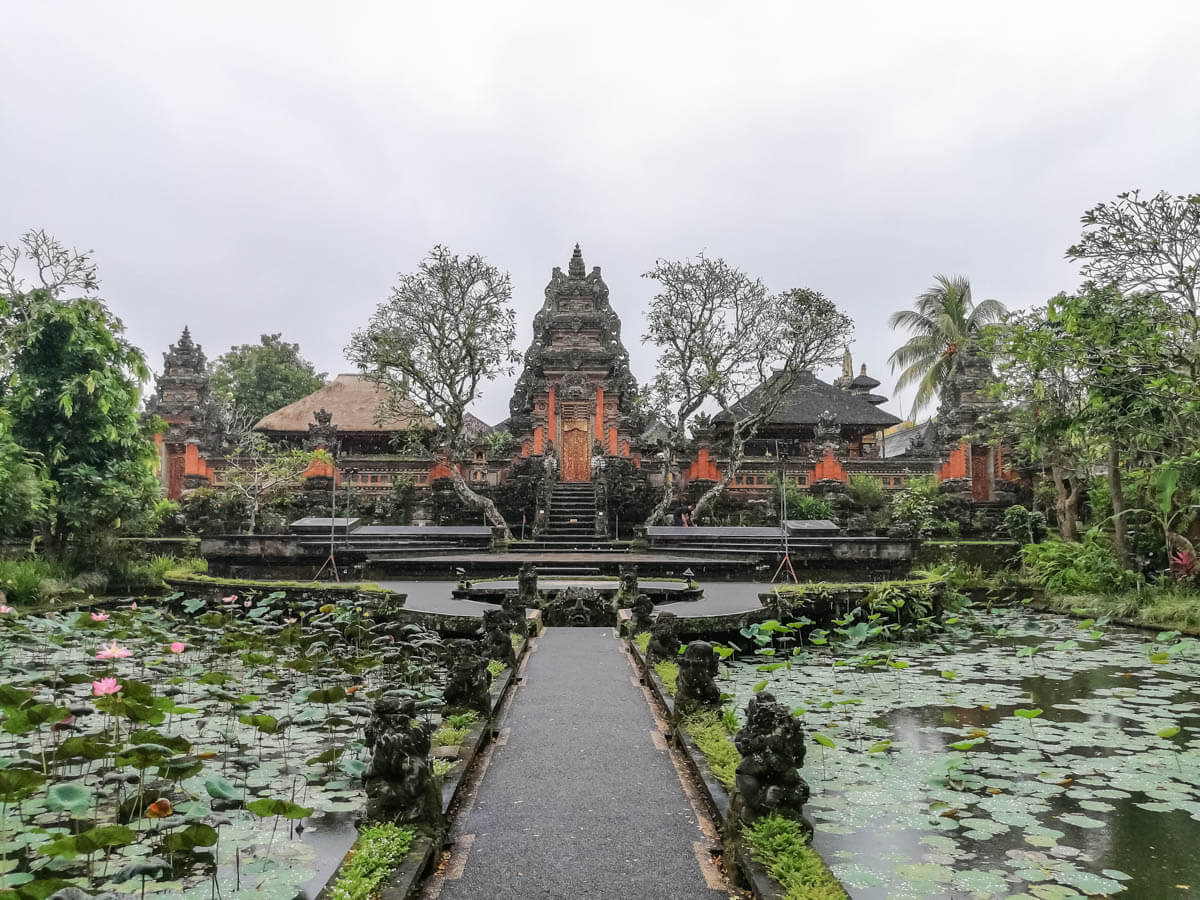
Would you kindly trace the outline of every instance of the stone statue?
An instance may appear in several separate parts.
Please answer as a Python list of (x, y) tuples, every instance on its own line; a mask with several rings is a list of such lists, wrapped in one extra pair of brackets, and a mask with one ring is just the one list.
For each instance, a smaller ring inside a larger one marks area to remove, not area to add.
[(430, 758), (432, 726), (416, 719), (414, 701), (384, 695), (375, 702), (371, 717), (365, 729), (365, 745), (373, 754), (363, 777), (367, 801), (365, 813), (367, 821), (378, 822), (439, 824), (443, 818), (440, 791), (434, 777)]
[(511, 637), (512, 625), (510, 615), (505, 609), (486, 609), (483, 614), (484, 632), (490, 658), (504, 662), (509, 668), (516, 667), (516, 654)]
[(506, 614), (509, 631), (515, 633), (523, 635), (527, 633), (525, 618), (525, 605), (516, 591), (506, 591), (503, 595), (501, 602), (501, 608)]
[(675, 710), (677, 714), (685, 714), (703, 706), (716, 707), (720, 705), (721, 695), (715, 680), (718, 670), (718, 658), (712, 644), (697, 640), (688, 643), (684, 652), (679, 658), (679, 668), (675, 701)]
[(797, 771), (805, 759), (804, 729), (800, 722), (785, 705), (777, 701), (771, 693), (763, 691), (751, 698), (746, 709), (747, 721), (734, 738), (735, 746), (743, 757), (737, 767), (733, 805), (735, 814), (748, 824), (769, 813), (778, 812), (790, 818), (801, 820), (803, 806), (809, 796), (809, 787)]
[(647, 661), (652, 663), (661, 660), (676, 661), (681, 643), (679, 636), (679, 623), (675, 614), (668, 612), (660, 612), (656, 618), (650, 630), (650, 638), (647, 650)]
[(615, 625), (615, 610), (595, 589), (571, 586), (560, 592), (542, 609), (546, 625), (553, 627), (569, 626), (576, 627), (601, 627)]
[(536, 569), (532, 564), (527, 562), (522, 564), (518, 573), (518, 585), (519, 599), (524, 607), (537, 607), (539, 598), (537, 585), (538, 579)]
[(491, 710), (490, 690), (491, 675), (487, 668), (489, 660), (485, 647), (481, 641), (466, 639), (458, 639), (450, 642), (448, 648), (448, 681), (444, 694), (446, 706), (472, 709), (489, 716)]
[(633, 627), (636, 634), (650, 629), (654, 621), (653, 613), (654, 605), (650, 596), (644, 593), (639, 593), (634, 600), (631, 608), (633, 616)]
[(632, 605), (638, 595), (638, 575), (636, 566), (621, 564), (619, 568), (619, 585), (617, 597), (617, 606), (621, 608)]

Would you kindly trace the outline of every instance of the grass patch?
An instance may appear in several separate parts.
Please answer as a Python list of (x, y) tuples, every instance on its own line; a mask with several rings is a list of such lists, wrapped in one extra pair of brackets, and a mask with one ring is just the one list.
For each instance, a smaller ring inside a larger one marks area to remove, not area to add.
[(678, 663), (671, 661), (659, 661), (654, 664), (655, 670), (668, 693), (673, 696), (676, 692), (677, 679), (679, 670)]
[(1112, 596), (1096, 595), (1077, 595), (1045, 596), (1044, 604), (1056, 611), (1097, 618), (1105, 615), (1148, 627), (1196, 632), (1200, 630), (1200, 592), (1173, 587), (1164, 588), (1153, 587), (1135, 591)]
[(494, 679), (498, 678), (503, 671), (508, 667), (502, 660), (491, 660), (488, 664), (488, 670), (492, 677)]
[(439, 758), (432, 761), (433, 774), (440, 779), (443, 779), (452, 772), (457, 764), (457, 760), (443, 759)]
[(911, 587), (932, 586), (942, 583), (945, 579), (936, 576), (876, 582), (816, 582), (796, 584), (769, 585), (770, 591), (776, 591), (782, 595), (795, 596), (802, 596), (809, 593), (830, 592), (838, 592), (852, 590), (876, 591), (890, 587)]
[(714, 712), (704, 710), (695, 712), (683, 719), (683, 727), (706, 758), (710, 769), (719, 781), (731, 792), (734, 787), (736, 768), (741, 760), (741, 756), (734, 745), (723, 719)]
[(783, 888), (785, 900), (848, 900), (847, 893), (829, 871), (820, 857), (812, 848), (802, 826), (796, 821), (774, 814), (762, 818), (752, 826), (743, 830), (743, 837), (753, 856)]
[(363, 828), (349, 858), (343, 865), (331, 889), (331, 897), (335, 900), (370, 900), (392, 871), (399, 866), (411, 847), (415, 834), (414, 829), (390, 824), (382, 824)]
[(649, 632), (640, 632), (634, 636), (634, 642), (637, 645), (643, 656), (647, 653), (649, 640), (651, 636)]
[(478, 714), (472, 710), (449, 716), (445, 719), (441, 728), (434, 734), (433, 739), (435, 745), (444, 746), (456, 746), (462, 743), (469, 731), (471, 726), (478, 721)]
[(510, 633), (510, 638), (514, 651), (519, 652), (522, 644), (525, 639), (523, 635), (516, 633)]
[(347, 592), (352, 591), (387, 594), (393, 593), (377, 584), (370, 582), (357, 583), (345, 582), (338, 583), (313, 581), (269, 580), (240, 579), (209, 576), (172, 568), (164, 577), (182, 587), (190, 585), (219, 586), (237, 590), (264, 590), (269, 592), (277, 590), (295, 589), (339, 591)]

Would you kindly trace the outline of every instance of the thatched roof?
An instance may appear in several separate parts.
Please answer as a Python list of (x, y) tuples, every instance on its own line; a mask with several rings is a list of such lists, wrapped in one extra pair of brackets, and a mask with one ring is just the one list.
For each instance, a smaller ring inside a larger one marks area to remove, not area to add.
[(382, 401), (386, 398), (386, 391), (376, 383), (359, 374), (339, 374), (332, 381), (313, 393), (266, 416), (255, 425), (256, 431), (280, 434), (307, 434), (317, 411), (324, 409), (332, 414), (332, 423), (340, 432), (385, 433), (405, 430), (412, 427), (432, 427), (432, 421), (409, 403), (411, 413), (378, 421)]
[[(830, 411), (841, 425), (885, 427), (897, 424), (902, 420), (874, 406), (877, 401), (828, 384), (807, 371), (800, 374), (794, 387), (784, 398), (768, 424), (778, 426), (815, 425), (823, 412)], [(753, 412), (762, 400), (762, 386), (752, 391), (734, 405), (740, 411)], [(713, 418), (714, 424), (731, 422), (733, 418), (729, 412), (723, 411)], [(776, 372), (767, 383), (780, 376)]]

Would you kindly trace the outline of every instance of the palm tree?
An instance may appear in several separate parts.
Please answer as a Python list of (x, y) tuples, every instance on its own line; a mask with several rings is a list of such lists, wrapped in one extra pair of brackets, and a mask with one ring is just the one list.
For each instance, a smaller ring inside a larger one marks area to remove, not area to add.
[(897, 311), (890, 316), (889, 324), (893, 329), (903, 327), (914, 335), (888, 359), (893, 372), (899, 367), (903, 369), (896, 385), (897, 391), (914, 384), (918, 386), (910, 416), (915, 420), (917, 411), (929, 404), (946, 384), (959, 363), (959, 351), (978, 336), (983, 326), (1001, 320), (1007, 308), (997, 300), (987, 299), (976, 305), (973, 300), (970, 283), (966, 277), (937, 275), (934, 284), (916, 297), (915, 309)]

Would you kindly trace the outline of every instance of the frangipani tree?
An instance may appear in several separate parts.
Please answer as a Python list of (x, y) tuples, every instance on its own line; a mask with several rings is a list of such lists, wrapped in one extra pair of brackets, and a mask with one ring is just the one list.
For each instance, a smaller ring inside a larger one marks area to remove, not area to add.
[(401, 275), (388, 300), (380, 304), (366, 328), (356, 331), (347, 350), (348, 359), (387, 390), (388, 400), (380, 415), (411, 418), (414, 406), (432, 419), (436, 430), (434, 445), (447, 462), (454, 490), (461, 500), (482, 510), (490, 523), (504, 530), (505, 538), (511, 540), (511, 532), (493, 500), (472, 491), (456, 465), (468, 448), (464, 428), (467, 406), (479, 397), (482, 383), (511, 374), (518, 357), (513, 348), (516, 333), (510, 276), (476, 254), (460, 256), (441, 244), (432, 249), (413, 273)]
[[(679, 261), (661, 260), (643, 276), (658, 283), (658, 291), (651, 301), (643, 342), (654, 344), (660, 350), (656, 374), (649, 388), (651, 404), (665, 427), (664, 451), (665, 481), (663, 497), (647, 519), (647, 526), (658, 522), (675, 499), (676, 468), (690, 429), (707, 404), (725, 410), (730, 416), (730, 443), (726, 450), (728, 462), (720, 480), (696, 502), (696, 515), (715, 499), (735, 477), (744, 459), (746, 442), (776, 412), (781, 401), (797, 386), (801, 372), (833, 363), (851, 334), (852, 321), (820, 293), (803, 287), (772, 295), (763, 282), (720, 259), (699, 254), (696, 258)], [(738, 403), (756, 388), (754, 404)]]

